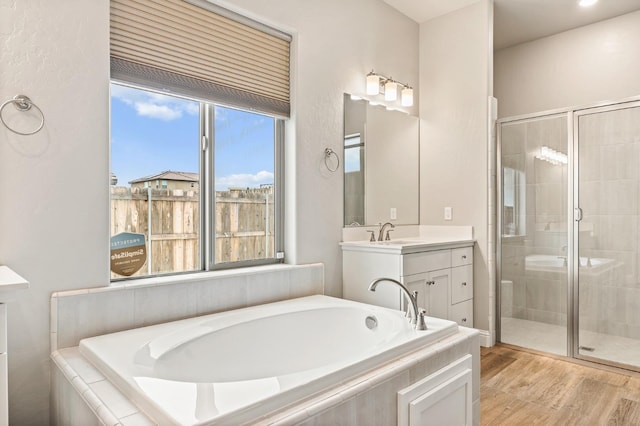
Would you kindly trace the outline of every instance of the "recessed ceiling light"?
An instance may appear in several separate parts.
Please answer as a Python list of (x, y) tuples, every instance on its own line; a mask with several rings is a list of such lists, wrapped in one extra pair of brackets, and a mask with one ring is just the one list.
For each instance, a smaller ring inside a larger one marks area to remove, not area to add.
[(598, 0), (581, 0), (577, 3), (582, 7), (588, 7), (593, 5), (597, 3)]

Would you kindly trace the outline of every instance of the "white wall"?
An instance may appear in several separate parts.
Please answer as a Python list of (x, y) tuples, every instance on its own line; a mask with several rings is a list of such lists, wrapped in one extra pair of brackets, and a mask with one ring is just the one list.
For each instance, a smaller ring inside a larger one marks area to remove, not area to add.
[[(0, 0), (0, 101), (22, 92), (32, 98), (47, 116), (44, 130), (31, 138), (14, 135), (0, 126), (0, 264), (8, 264), (31, 282), (31, 289), (20, 294), (9, 307), (10, 416), (12, 424), (37, 425), (48, 424), (49, 384), (49, 296), (54, 291), (107, 285), (109, 280), (108, 245), (109, 126), (108, 69), (109, 1), (57, 0)], [(326, 294), (341, 295), (341, 254), (339, 247), (342, 225), (342, 173), (328, 173), (323, 162), (325, 146), (342, 152), (342, 92), (363, 93), (365, 75), (372, 68), (418, 87), (418, 25), (380, 1), (360, 0), (341, 1), (277, 0), (235, 0), (228, 3), (294, 33), (293, 54), (293, 116), (287, 132), (287, 261), (293, 263), (325, 263)]]
[[(474, 253), (474, 327), (490, 331), (491, 295), (488, 267), (489, 257), (487, 205), (489, 201), (488, 142), (487, 132), (488, 98), (491, 93), (492, 64), (491, 47), (493, 7), (492, 0), (482, 0), (467, 7), (421, 24), (420, 29), (420, 103), (421, 130), (420, 197), (420, 223), (424, 225), (472, 225), (476, 242)], [(444, 221), (443, 210), (446, 206), (453, 207), (453, 221)]]
[(3, 102), (19, 93), (28, 95), (44, 112), (46, 122), (42, 131), (32, 137), (17, 136), (0, 125), (0, 264), (6, 264), (31, 282), (30, 290), (20, 292), (8, 308), (10, 424), (39, 425), (48, 424), (49, 350), (49, 298), (52, 291), (105, 284), (109, 278), (108, 249), (108, 159), (109, 155), (108, 138), (108, 34), (108, 2), (30, 0), (0, 2), (2, 21), (0, 32), (0, 98)]
[(499, 103), (499, 117), (507, 117), (564, 107), (582, 106), (605, 100), (614, 100), (640, 95), (640, 79), (637, 74), (640, 67), (640, 11), (597, 23), (495, 52), (495, 93)]
[[(418, 25), (381, 1), (353, 0), (348, 1), (274, 0), (227, 0), (225, 4), (250, 16), (254, 15), (284, 29), (294, 32), (293, 56), (296, 68), (292, 77), (293, 104), (295, 128), (289, 128), (289, 138), (286, 149), (286, 156), (295, 163), (286, 176), (288, 210), (287, 259), (295, 263), (325, 262), (325, 282), (328, 295), (341, 295), (341, 252), (337, 244), (341, 239), (343, 195), (343, 181), (341, 172), (329, 173), (324, 164), (324, 150), (327, 146), (340, 153), (343, 145), (343, 92), (364, 95), (364, 76), (373, 68), (376, 72), (418, 85)], [(411, 112), (417, 116), (417, 101)]]

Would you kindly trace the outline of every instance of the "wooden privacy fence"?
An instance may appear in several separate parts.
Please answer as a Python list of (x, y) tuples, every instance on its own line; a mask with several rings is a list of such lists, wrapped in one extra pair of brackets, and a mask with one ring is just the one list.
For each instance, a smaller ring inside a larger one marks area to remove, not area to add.
[[(145, 234), (147, 242), (147, 263), (132, 276), (141, 276), (160, 273), (201, 270), (200, 239), (200, 213), (199, 192), (192, 190), (111, 187), (111, 235), (126, 232)], [(215, 235), (215, 259), (216, 263), (258, 259), (273, 257), (274, 220), (273, 187), (221, 191), (216, 192)], [(121, 278), (119, 274), (112, 273), (112, 278)], [(151, 236), (149, 245), (149, 223), (151, 223)], [(151, 210), (148, 200), (151, 196)], [(149, 256), (151, 261), (149, 270)]]

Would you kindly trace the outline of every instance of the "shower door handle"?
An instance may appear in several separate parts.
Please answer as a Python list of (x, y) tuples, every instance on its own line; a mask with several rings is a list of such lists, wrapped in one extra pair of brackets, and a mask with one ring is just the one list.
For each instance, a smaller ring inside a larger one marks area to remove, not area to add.
[(582, 220), (583, 217), (583, 213), (581, 208), (578, 207), (574, 209), (574, 221), (578, 222)]

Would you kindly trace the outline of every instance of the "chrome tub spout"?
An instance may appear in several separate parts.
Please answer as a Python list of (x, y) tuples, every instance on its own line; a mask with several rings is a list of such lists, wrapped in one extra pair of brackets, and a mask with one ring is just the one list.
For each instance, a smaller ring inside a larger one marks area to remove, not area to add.
[(406, 287), (400, 282), (394, 279), (390, 278), (378, 278), (371, 282), (368, 288), (369, 291), (375, 292), (376, 287), (380, 282), (387, 281), (398, 286), (404, 294), (409, 301), (411, 305), (412, 312), (410, 321), (412, 325), (414, 325), (416, 329), (421, 330), (425, 330), (426, 326), (423, 321), (418, 321), (419, 312), (416, 299)]

